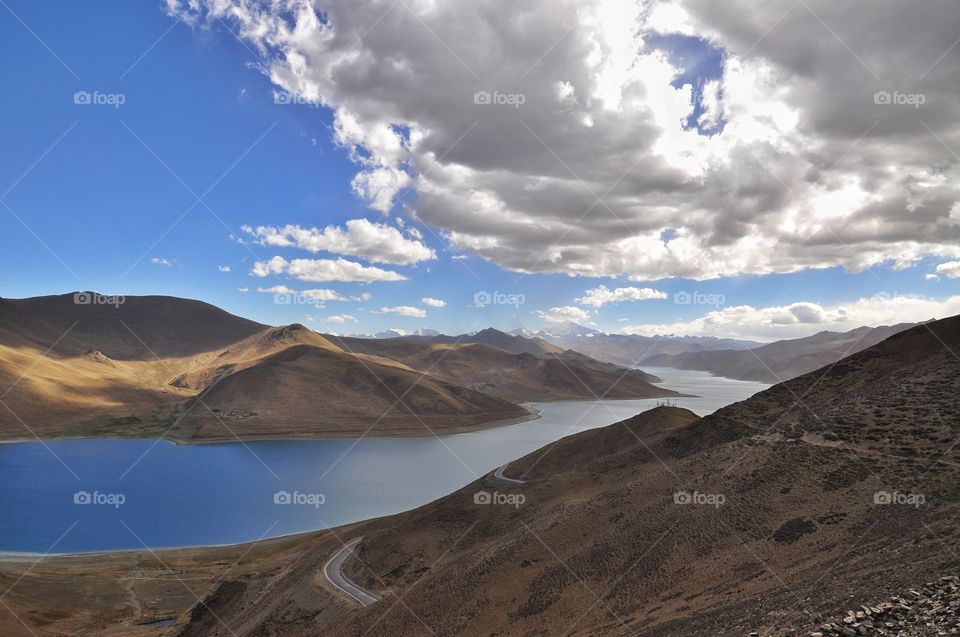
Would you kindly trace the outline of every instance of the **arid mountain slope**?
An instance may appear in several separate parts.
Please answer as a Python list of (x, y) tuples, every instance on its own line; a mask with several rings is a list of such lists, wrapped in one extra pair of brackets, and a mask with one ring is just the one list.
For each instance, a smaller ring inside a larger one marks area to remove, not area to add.
[(51, 353), (64, 356), (81, 355), (92, 348), (115, 360), (149, 360), (155, 358), (180, 358), (220, 349), (262, 330), (267, 326), (233, 315), (204, 302), (165, 296), (109, 297), (92, 292), (77, 292), (63, 295), (17, 299), (0, 299), (0, 342), (5, 346), (35, 347), (43, 351), (57, 343)]
[(862, 327), (843, 333), (823, 331), (809, 337), (779, 341), (748, 350), (723, 350), (692, 352), (674, 355), (657, 355), (646, 360), (649, 365), (708, 371), (718, 376), (769, 383), (775, 383), (791, 379), (835, 362), (846, 356), (859, 352), (878, 343), (892, 335), (912, 327), (912, 324), (899, 324), (894, 326)]
[(563, 399), (593, 399), (603, 397), (612, 399), (678, 396), (677, 392), (652, 385), (659, 379), (639, 370), (630, 370), (591, 359), (575, 352), (550, 353), (538, 355), (527, 353), (515, 354), (491, 345), (472, 343), (428, 343), (423, 340), (391, 339), (377, 340), (328, 336), (329, 341), (348, 351), (380, 356), (400, 362), (411, 368), (432, 374), (448, 381), (512, 401), (543, 401)]
[(269, 577), (237, 579), (196, 609), (180, 635), (463, 635), (684, 635), (809, 634), (823, 619), (841, 613), (850, 599), (875, 599), (956, 570), (960, 563), (960, 466), (953, 447), (960, 432), (960, 317), (910, 329), (832, 366), (795, 379), (700, 420), (677, 408), (662, 408), (604, 429), (581, 433), (510, 464), (504, 475), (527, 482), (510, 484), (489, 474), (449, 496), (411, 512), (359, 525), (344, 533), (365, 538), (356, 557), (346, 564), (351, 579), (383, 596), (382, 601), (361, 609), (332, 592), (318, 575), (331, 547), (308, 550), (286, 570)]
[(509, 334), (493, 328), (487, 328), (473, 334), (465, 334), (457, 336), (444, 335), (426, 336), (408, 336), (389, 340), (396, 340), (419, 343), (440, 344), (479, 344), (492, 346), (514, 354), (531, 354), (536, 355), (559, 354), (565, 349), (538, 337), (529, 337)]
[(17, 439), (37, 436), (152, 436), (191, 440), (332, 435), (427, 435), (433, 430), (451, 432), (530, 415), (526, 410), (510, 402), (409, 369), (402, 363), (374, 355), (350, 354), (302, 325), (272, 328), (237, 317), (204, 303), (167, 297), (131, 297), (112, 299), (93, 293), (0, 301), (0, 437)]
[[(483, 423), (527, 417), (529, 413), (518, 405), (411, 369), (394, 361), (374, 356), (348, 353), (303, 326), (291, 326), (272, 330), (254, 337), (258, 340), (225, 353), (218, 366), (180, 377), (179, 382), (194, 382), (204, 405), (218, 414), (220, 418), (212, 418), (200, 411), (186, 420), (192, 424), (199, 419), (194, 437), (222, 436), (223, 419), (230, 420), (229, 428), (239, 436), (286, 437), (305, 435), (318, 430), (337, 435), (375, 435), (385, 430), (406, 435), (430, 435), (433, 431), (448, 432), (475, 427)], [(244, 356), (235, 362), (230, 358)]]

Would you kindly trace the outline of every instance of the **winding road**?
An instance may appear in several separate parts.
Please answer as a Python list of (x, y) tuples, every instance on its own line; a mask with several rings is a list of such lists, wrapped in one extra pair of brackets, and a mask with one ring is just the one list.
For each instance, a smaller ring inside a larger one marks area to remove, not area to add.
[(510, 463), (506, 463), (494, 471), (493, 477), (500, 480), (513, 484), (523, 484), (527, 481), (524, 480), (510, 478), (503, 475), (503, 471), (508, 467)]
[(324, 566), (324, 574), (328, 582), (355, 601), (364, 606), (368, 606), (382, 600), (378, 595), (359, 586), (353, 582), (343, 573), (342, 568), (345, 561), (354, 551), (357, 545), (361, 543), (363, 537), (352, 540), (331, 557)]

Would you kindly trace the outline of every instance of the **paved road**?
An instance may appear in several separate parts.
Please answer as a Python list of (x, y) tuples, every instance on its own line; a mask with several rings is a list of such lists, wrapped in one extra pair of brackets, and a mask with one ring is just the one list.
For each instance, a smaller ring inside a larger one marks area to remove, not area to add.
[(365, 590), (346, 577), (342, 571), (342, 567), (345, 561), (354, 551), (363, 538), (355, 538), (332, 556), (324, 566), (324, 574), (327, 580), (337, 589), (365, 607), (381, 600), (375, 593)]
[(523, 480), (510, 478), (503, 475), (503, 471), (508, 467), (510, 463), (506, 463), (498, 468), (493, 474), (494, 478), (510, 483), (515, 484), (523, 484), (527, 481)]

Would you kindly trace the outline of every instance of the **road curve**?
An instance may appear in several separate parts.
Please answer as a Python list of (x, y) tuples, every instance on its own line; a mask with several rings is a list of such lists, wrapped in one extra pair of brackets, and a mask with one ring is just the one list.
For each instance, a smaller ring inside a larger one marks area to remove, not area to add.
[(359, 537), (351, 541), (343, 547), (328, 560), (323, 569), (326, 579), (337, 589), (355, 601), (364, 606), (368, 606), (382, 600), (375, 593), (366, 590), (357, 585), (344, 575), (342, 568), (345, 561), (354, 551), (363, 538)]
[(503, 471), (508, 467), (510, 463), (507, 463), (497, 468), (493, 475), (494, 478), (510, 483), (515, 484), (523, 484), (527, 481), (523, 480), (510, 478), (503, 475)]

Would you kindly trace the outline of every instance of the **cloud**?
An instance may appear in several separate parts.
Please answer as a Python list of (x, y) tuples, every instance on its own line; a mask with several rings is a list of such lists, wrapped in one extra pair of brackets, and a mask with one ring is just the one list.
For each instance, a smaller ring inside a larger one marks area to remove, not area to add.
[(348, 322), (356, 322), (359, 320), (351, 315), (345, 314), (338, 315), (334, 315), (320, 319), (323, 321), (328, 323), (341, 324)]
[(890, 325), (908, 322), (919, 322), (960, 313), (960, 295), (944, 299), (935, 299), (917, 295), (889, 295), (881, 294), (845, 303), (827, 306), (809, 302), (799, 302), (784, 306), (758, 308), (747, 305), (717, 309), (693, 320), (664, 324), (643, 324), (624, 327), (620, 331), (626, 334), (736, 337), (764, 341), (804, 337), (819, 331), (847, 331), (862, 326)]
[(285, 285), (277, 285), (267, 288), (257, 288), (257, 292), (278, 295), (294, 296), (298, 297), (307, 303), (320, 303), (330, 301), (348, 301), (349, 299), (330, 289), (318, 289), (296, 290), (292, 289)]
[(247, 287), (242, 287), (237, 289), (237, 291), (241, 293), (246, 293), (250, 291), (251, 290)]
[(302, 228), (296, 225), (287, 225), (282, 227), (262, 226), (255, 228), (243, 225), (242, 230), (255, 237), (261, 245), (276, 247), (295, 247), (314, 253), (322, 251), (350, 256), (361, 257), (375, 263), (385, 263), (397, 265), (411, 265), (436, 258), (435, 251), (418, 241), (405, 238), (399, 230), (389, 225), (373, 223), (365, 219), (354, 219), (346, 222), (346, 229), (330, 225), (322, 230), (315, 228)]
[(267, 261), (257, 261), (250, 274), (262, 278), (272, 274), (288, 274), (301, 281), (318, 282), (342, 281), (347, 282), (400, 281), (407, 279), (398, 273), (371, 266), (366, 266), (340, 258), (335, 260), (327, 259), (296, 259), (289, 261), (278, 255)]
[(667, 293), (650, 288), (624, 287), (611, 290), (601, 284), (596, 288), (587, 290), (583, 297), (576, 299), (577, 304), (588, 305), (599, 308), (608, 303), (617, 303), (627, 301), (659, 299), (667, 299)]
[(227, 273), (231, 272), (231, 267), (229, 266), (225, 266), (221, 265), (223, 266), (218, 266), (218, 271), (222, 273)]
[(541, 310), (536, 311), (537, 316), (543, 320), (550, 322), (557, 323), (572, 321), (575, 322), (589, 322), (590, 316), (583, 310), (573, 306), (565, 306), (563, 307), (553, 307), (545, 311)]
[(440, 308), (444, 307), (448, 304), (442, 300), (429, 297), (425, 297), (420, 300), (423, 304), (431, 307)]
[(426, 317), (426, 311), (420, 308), (409, 306), (395, 306), (393, 307), (382, 307), (373, 313), (382, 314), (397, 314), (402, 316), (422, 318)]
[(154, 265), (158, 265), (166, 267), (170, 267), (174, 266), (176, 262), (174, 259), (170, 259), (158, 257), (154, 257), (150, 259), (150, 263)]
[(374, 297), (370, 292), (365, 292), (358, 295), (351, 296), (351, 300), (358, 302), (365, 302), (370, 300)]
[[(456, 251), (473, 253), (510, 270), (653, 280), (676, 276), (697, 279), (842, 266), (853, 271), (892, 260), (903, 266), (929, 255), (947, 260), (960, 259), (960, 161), (946, 148), (960, 148), (960, 101), (955, 99), (960, 56), (942, 54), (956, 43), (955, 0), (906, 3), (899, 0), (876, 0), (865, 13), (859, 4), (824, 0), (755, 2), (751, 0), (678, 0), (668, 3), (568, 0), (411, 2), (386, 14), (381, 3), (292, 0), (256, 3), (243, 0), (166, 0), (171, 14), (198, 26), (223, 20), (265, 57), (264, 71), (277, 87), (333, 110), (333, 135), (357, 167), (352, 189), (375, 210), (389, 211), (408, 187), (417, 195), (403, 201), (417, 221), (436, 227)], [(709, 49), (722, 52), (720, 72), (703, 80), (701, 89), (680, 81), (683, 61)], [(674, 57), (652, 38), (653, 33), (683, 40), (693, 54)], [(688, 121), (699, 107), (699, 125), (717, 130), (709, 136)], [(497, 46), (477, 46), (465, 33), (479, 34)], [(498, 99), (473, 99), (479, 91)]]
[(943, 263), (937, 266), (936, 272), (950, 278), (960, 278), (960, 261), (954, 261), (952, 262)]

